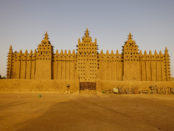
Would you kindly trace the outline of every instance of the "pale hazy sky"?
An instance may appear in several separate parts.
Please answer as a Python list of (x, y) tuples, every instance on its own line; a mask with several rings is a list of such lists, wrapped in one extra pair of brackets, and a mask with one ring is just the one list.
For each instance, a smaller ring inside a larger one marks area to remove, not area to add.
[(88, 26), (92, 39), (97, 38), (99, 50), (103, 49), (104, 51), (113, 49), (121, 51), (122, 46), (127, 39), (128, 32), (132, 32), (133, 37), (140, 49), (149, 51), (151, 49), (153, 53), (157, 49), (158, 53), (161, 49), (164, 52), (165, 47), (168, 47), (169, 53), (171, 57), (171, 67), (173, 77), (174, 75), (174, 0), (0, 0), (0, 75), (6, 75), (6, 67), (8, 50), (10, 45), (12, 45), (14, 50), (18, 51), (21, 49), (25, 52), (25, 49), (31, 50), (35, 49), (42, 39), (45, 32), (48, 32), (51, 42), (54, 47), (54, 50), (59, 49), (76, 49), (77, 42), (78, 38), (83, 36), (84, 31)]

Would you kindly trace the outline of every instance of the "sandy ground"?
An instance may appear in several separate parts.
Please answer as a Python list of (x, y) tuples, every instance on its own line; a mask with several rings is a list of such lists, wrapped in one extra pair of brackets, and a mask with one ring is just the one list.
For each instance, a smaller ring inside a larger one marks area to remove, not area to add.
[(161, 131), (174, 131), (174, 95), (108, 95), (110, 96), (102, 95), (98, 96), (76, 95), (60, 95), (53, 93), (42, 93), (42, 98), (38, 93), (12, 94), (5, 94), (0, 93), (0, 131), (12, 130), (27, 131), (41, 131), (45, 130), (50, 131), (55, 130), (62, 131), (66, 130), (71, 131), (123, 131)]

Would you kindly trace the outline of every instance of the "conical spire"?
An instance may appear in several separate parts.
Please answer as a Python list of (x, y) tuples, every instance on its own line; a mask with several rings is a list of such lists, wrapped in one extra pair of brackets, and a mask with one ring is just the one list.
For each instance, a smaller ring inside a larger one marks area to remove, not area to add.
[(102, 51), (101, 49), (100, 54), (103, 54), (103, 50)]
[(78, 40), (78, 43), (80, 43), (80, 37)]
[(132, 40), (132, 35), (129, 31), (128, 40)]
[(152, 51), (150, 49), (149, 54), (150, 55), (152, 55)]
[(33, 52), (34, 51), (30, 50), (30, 56), (32, 56)]
[(144, 54), (145, 55), (147, 55), (147, 51), (145, 49)]
[(64, 54), (67, 55), (67, 50), (65, 48)]
[(95, 43), (97, 43), (97, 39), (95, 38), (94, 42), (95, 40)]
[(89, 35), (88, 27), (85, 32), (85, 36), (88, 37)]
[(68, 50), (68, 55), (71, 55), (71, 50)]
[(33, 56), (36, 56), (37, 52), (35, 48)]
[(60, 54), (59, 53), (57, 49), (56, 51), (56, 55)]
[(48, 33), (46, 31), (44, 38), (46, 40), (50, 39), (48, 37)]
[(63, 55), (63, 51), (62, 48), (60, 54)]
[(107, 49), (106, 54), (109, 54), (109, 51)]
[(28, 54), (28, 50), (26, 50), (24, 55), (27, 56)]
[(9, 50), (12, 50), (12, 46), (11, 44)]
[(168, 53), (168, 50), (166, 46), (165, 49), (165, 53)]
[(116, 55), (119, 55), (119, 51), (117, 49), (116, 51)]
[(139, 54), (142, 55), (142, 51), (141, 49)]
[(22, 54), (22, 50), (19, 51), (19, 56), (22, 56), (23, 52)]
[(74, 49), (72, 54), (75, 56), (75, 51)]
[(10, 44), (9, 53), (12, 53), (13, 52), (12, 48), (12, 44), (11, 46)]
[(158, 55), (157, 51), (155, 49), (154, 55)]

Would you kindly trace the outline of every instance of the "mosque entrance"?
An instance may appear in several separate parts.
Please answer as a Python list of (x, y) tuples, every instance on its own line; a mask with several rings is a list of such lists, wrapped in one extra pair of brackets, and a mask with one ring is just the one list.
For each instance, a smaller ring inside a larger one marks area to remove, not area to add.
[(80, 82), (80, 90), (84, 90), (88, 89), (89, 90), (96, 90), (96, 82)]

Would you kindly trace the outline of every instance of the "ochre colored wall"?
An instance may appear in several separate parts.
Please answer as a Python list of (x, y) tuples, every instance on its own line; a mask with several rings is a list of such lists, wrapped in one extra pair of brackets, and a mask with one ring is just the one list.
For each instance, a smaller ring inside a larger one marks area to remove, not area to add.
[(124, 73), (123, 80), (140, 80), (140, 67), (139, 66), (140, 62), (138, 61), (131, 61), (129, 62), (124, 62)]
[(52, 65), (51, 61), (46, 60), (44, 61), (40, 60), (36, 60), (36, 74), (35, 79), (49, 79), (47, 80), (52, 79), (51, 75), (52, 75), (51, 71), (52, 73)]
[(76, 55), (74, 50), (73, 50), (72, 54), (70, 50), (69, 49), (68, 54), (66, 50), (65, 49), (64, 53), (62, 49), (59, 55), (58, 51), (57, 49), (56, 53), (53, 58), (53, 79), (58, 80), (73, 80), (77, 79), (76, 73), (77, 74), (75, 67), (76, 61)]
[[(70, 93), (79, 93), (79, 81), (77, 80), (31, 80), (13, 79), (4, 79), (0, 80), (0, 93), (18, 93), (23, 92), (21, 93), (30, 92), (50, 92), (59, 93), (64, 94), (62, 93), (67, 93), (67, 91), (70, 91)], [(96, 83), (96, 91), (100, 92), (100, 93), (104, 91), (112, 91), (114, 87), (115, 88), (121, 88), (125, 89), (130, 88), (135, 88), (139, 90), (149, 89), (150, 86), (154, 86), (160, 89), (161, 88), (174, 88), (174, 81), (123, 81), (105, 80), (97, 80)], [(71, 88), (67, 88), (67, 85), (71, 86), (69, 87)]]
[(42, 79), (51, 80), (80, 80), (80, 82), (96, 82), (96, 78), (99, 80), (127, 81), (135, 80), (138, 81), (169, 81), (171, 76), (170, 73), (170, 57), (167, 48), (165, 49), (164, 53), (155, 51), (154, 53), (145, 51), (144, 53), (140, 50), (133, 39), (131, 34), (129, 34), (128, 39), (123, 46), (122, 52), (120, 54), (118, 51), (114, 52), (113, 49), (110, 53), (107, 49), (106, 53), (100, 52), (99, 54), (98, 50), (97, 39), (93, 43), (91, 38), (89, 35), (88, 28), (82, 38), (83, 39), (78, 41), (77, 52), (68, 50), (58, 52), (58, 49), (55, 54), (53, 48), (48, 38), (48, 34), (46, 33), (44, 38), (38, 46), (37, 50), (35, 50), (33, 54), (32, 50), (29, 54), (27, 50), (23, 54), (21, 49), (19, 52), (13, 50), (11, 45), (8, 53), (7, 74), (7, 79), (33, 79), (44, 80)]
[[(62, 81), (58, 80), (30, 80), (14, 79), (8, 80), (3, 79), (5, 80), (0, 80), (0, 93), (11, 92), (9, 93), (22, 92), (47, 92), (62, 93), (66, 93), (66, 91), (70, 91), (70, 93), (78, 93), (79, 89), (79, 82), (76, 80), (71, 80), (67, 81), (63, 80)], [(69, 85), (69, 88), (67, 88), (67, 85)]]
[(98, 79), (105, 80), (117, 80), (115, 81), (123, 80), (123, 63), (122, 56), (117, 50), (115, 54), (112, 50), (110, 54), (109, 51), (105, 51), (107, 52), (105, 53), (104, 54), (102, 50), (99, 55), (99, 69), (98, 73), (100, 73), (96, 76), (98, 76)]
[(159, 89), (165, 88), (166, 89), (170, 88), (174, 88), (174, 81), (121, 81), (105, 80), (97, 80), (96, 85), (96, 90), (99, 92), (108, 91), (112, 91), (114, 87), (115, 88), (121, 88), (125, 90), (129, 88), (129, 89), (132, 88), (139, 90), (147, 90), (151, 89), (148, 87), (155, 87)]

